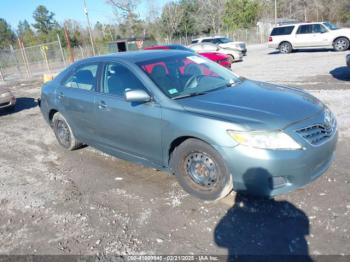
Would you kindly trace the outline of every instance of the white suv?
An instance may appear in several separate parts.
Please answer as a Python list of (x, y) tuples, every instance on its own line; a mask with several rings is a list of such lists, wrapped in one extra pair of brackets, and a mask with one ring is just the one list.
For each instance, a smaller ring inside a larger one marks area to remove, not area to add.
[(195, 39), (192, 40), (191, 44), (206, 43), (211, 43), (219, 46), (222, 48), (227, 48), (236, 49), (241, 52), (244, 54), (242, 55), (246, 55), (247, 52), (246, 45), (244, 42), (240, 42), (234, 41), (229, 38), (222, 36), (216, 36), (212, 37), (203, 37)]
[(333, 48), (337, 51), (344, 51), (348, 49), (350, 44), (349, 40), (350, 38), (350, 28), (338, 28), (334, 24), (327, 22), (317, 22), (313, 23), (305, 23), (291, 24), (274, 27), (270, 35), (268, 44), (269, 48), (279, 49), (281, 53), (289, 53), (293, 51), (293, 49), (316, 48)]

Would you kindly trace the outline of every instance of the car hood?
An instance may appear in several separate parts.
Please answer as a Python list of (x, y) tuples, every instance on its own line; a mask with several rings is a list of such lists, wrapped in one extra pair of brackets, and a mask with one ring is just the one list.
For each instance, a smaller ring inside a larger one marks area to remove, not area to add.
[(343, 34), (345, 36), (350, 36), (350, 28), (339, 28), (339, 29), (331, 31), (333, 33), (340, 36), (340, 34)]
[(0, 87), (0, 95), (4, 94), (5, 93), (9, 93), (11, 92), (7, 89), (6, 88)]
[(219, 44), (220, 47), (227, 48), (241, 48), (245, 47), (245, 43), (243, 42), (230, 42), (228, 43), (223, 43)]
[(190, 112), (200, 114), (230, 122), (236, 124), (244, 130), (271, 130), (282, 129), (291, 124), (311, 117), (323, 110), (323, 104), (317, 99), (309, 94), (297, 89), (243, 79), (241, 82), (232, 87), (218, 90), (202, 95), (175, 100), (182, 105), (184, 109)]

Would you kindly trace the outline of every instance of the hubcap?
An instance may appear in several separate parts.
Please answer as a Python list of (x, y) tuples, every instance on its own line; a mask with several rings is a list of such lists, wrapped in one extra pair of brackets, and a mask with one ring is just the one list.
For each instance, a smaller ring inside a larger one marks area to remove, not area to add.
[(208, 189), (210, 189), (215, 186), (218, 179), (217, 168), (215, 162), (207, 155), (204, 153), (196, 152), (188, 155), (185, 160), (185, 168), (188, 176), (197, 184)]
[(341, 39), (342, 40), (338, 40), (336, 43), (336, 48), (339, 50), (344, 50), (346, 48), (347, 44), (345, 40)]
[(281, 52), (284, 53), (288, 53), (289, 49), (288, 45), (284, 44), (281, 46)]
[(67, 125), (64, 121), (58, 121), (57, 126), (57, 134), (59, 139), (62, 144), (68, 147), (70, 144), (70, 133), (69, 129)]

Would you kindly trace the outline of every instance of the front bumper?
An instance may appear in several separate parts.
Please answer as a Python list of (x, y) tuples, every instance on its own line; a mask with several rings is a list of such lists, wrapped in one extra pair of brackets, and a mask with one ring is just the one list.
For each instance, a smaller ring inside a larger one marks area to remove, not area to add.
[(16, 102), (16, 98), (12, 95), (8, 94), (10, 95), (8, 95), (4, 97), (0, 97), (0, 109), (4, 108), (13, 107), (15, 106)]
[(325, 173), (330, 166), (334, 158), (338, 134), (336, 130), (329, 139), (319, 146), (314, 146), (310, 144), (297, 134), (293, 138), (304, 147), (302, 150), (273, 150), (257, 149), (241, 145), (234, 147), (219, 147), (217, 149), (224, 158), (233, 177), (233, 186), (235, 191), (240, 192), (244, 192), (255, 195), (266, 196), (273, 196), (289, 192), (302, 187), (313, 181)]

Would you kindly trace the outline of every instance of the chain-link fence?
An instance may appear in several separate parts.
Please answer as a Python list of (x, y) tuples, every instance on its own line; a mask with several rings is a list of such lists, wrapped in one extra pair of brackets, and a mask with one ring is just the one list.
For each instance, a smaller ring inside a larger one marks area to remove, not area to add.
[(20, 43), (21, 48), (14, 49), (11, 45), (9, 49), (0, 50), (0, 67), (2, 80), (9, 80), (25, 78), (29, 78), (47, 73), (55, 72), (65, 66), (65, 56), (62, 49), (60, 47), (59, 41), (48, 43), (24, 48)]
[[(19, 40), (18, 45), (20, 48), (14, 48), (11, 46), (7, 49), (0, 50), (0, 81), (8, 81), (41, 76), (46, 73), (55, 73), (60, 71), (70, 63), (94, 55), (93, 49), (91, 45), (81, 45), (70, 49), (66, 48), (62, 48), (59, 38), (58, 40), (50, 43), (46, 43), (34, 46), (26, 47)], [(188, 36), (171, 39), (158, 39), (158, 41), (144, 40), (140, 46), (137, 40), (129, 39), (106, 43), (95, 43), (94, 49), (96, 55), (101, 55), (118, 52), (125, 46), (125, 50), (138, 50), (156, 44), (169, 44), (173, 43), (185, 45), (191, 44), (191, 40), (199, 36)], [(263, 30), (258, 27), (253, 27), (255, 28), (238, 30), (232, 33), (226, 33), (225, 35), (237, 41), (242, 41), (251, 44), (264, 43), (268, 39), (269, 30)]]

